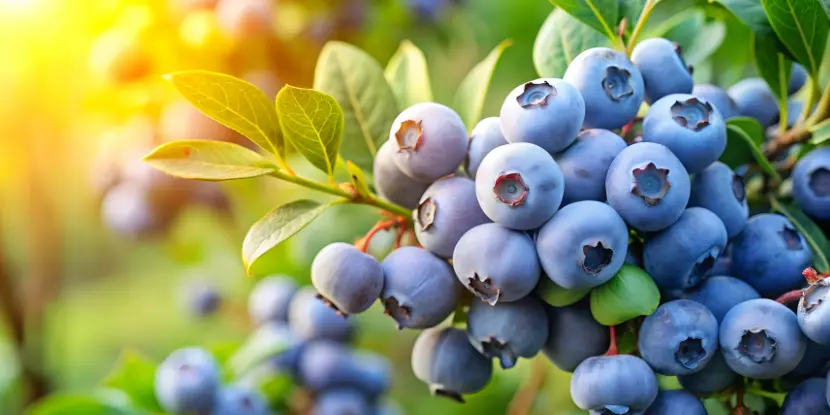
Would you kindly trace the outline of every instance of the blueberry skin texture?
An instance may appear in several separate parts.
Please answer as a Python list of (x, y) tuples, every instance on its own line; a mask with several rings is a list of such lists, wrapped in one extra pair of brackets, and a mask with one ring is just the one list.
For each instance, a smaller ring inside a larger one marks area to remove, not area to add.
[(374, 185), (378, 195), (385, 199), (409, 209), (413, 209), (417, 206), (422, 194), (426, 191), (430, 184), (415, 180), (402, 172), (397, 166), (394, 161), (394, 155), (396, 151), (395, 143), (386, 140), (381, 146), (375, 155), (373, 167)]
[(399, 328), (423, 329), (437, 325), (451, 314), (461, 294), (461, 288), (449, 264), (423, 249), (409, 246), (396, 249), (381, 262), (384, 275), (384, 288), (380, 296), (386, 311), (396, 322)]
[(706, 395), (724, 391), (736, 384), (741, 378), (728, 366), (721, 352), (716, 352), (708, 363), (699, 371), (691, 374), (678, 376), (677, 378), (682, 387), (688, 392), (700, 395)]
[(416, 104), (404, 110), (394, 121), (390, 133), (390, 140), (397, 151), (393, 154), (393, 161), (403, 173), (418, 181), (431, 182), (455, 172), (465, 159), (467, 151), (467, 131), (463, 121), (457, 113), (448, 107), (440, 104), (428, 102)]
[[(636, 117), (644, 97), (644, 84), (642, 75), (633, 63), (623, 54), (609, 48), (598, 47), (585, 50), (574, 59), (568, 67), (563, 78), (567, 82), (573, 85), (581, 93), (585, 103), (585, 118), (583, 124), (583, 128), (595, 128), (614, 129), (622, 127)], [(605, 86), (610, 84), (604, 80), (609, 81), (616, 87), (606, 90)]]
[(548, 339), (548, 322), (544, 307), (540, 301), (529, 296), (517, 301), (506, 303), (500, 303), (492, 306), (484, 302), (473, 302), (469, 311), (467, 323), (467, 332), (474, 347), (482, 354), (490, 358), (497, 358), (504, 369), (512, 368), (516, 363), (519, 357), (530, 358), (536, 355)]
[(366, 398), (374, 399), (386, 392), (390, 386), (391, 372), (389, 362), (381, 356), (365, 352), (356, 352), (343, 345), (327, 341), (316, 341), (307, 345), (299, 360), (299, 379), (305, 387), (315, 392), (344, 387), (358, 389)]
[(678, 49), (674, 43), (664, 38), (651, 38), (638, 43), (631, 53), (631, 60), (639, 70), (644, 80), (645, 91), (644, 100), (650, 104), (670, 94), (690, 94), (693, 88), (693, 79), (685, 62), (680, 55)]
[(827, 402), (826, 392), (827, 388), (827, 381), (822, 378), (811, 378), (802, 382), (795, 388), (787, 394), (780, 411), (780, 415), (830, 415), (830, 407)]
[(643, 248), (642, 244), (638, 241), (631, 241), (629, 244), (624, 264), (633, 265), (643, 269), (642, 257), (643, 259)]
[(220, 390), (216, 405), (211, 413), (213, 415), (267, 415), (271, 412), (264, 396), (256, 389), (238, 386), (228, 386)]
[(365, 396), (358, 391), (350, 388), (339, 388), (327, 391), (317, 397), (312, 414), (315, 415), (371, 415), (370, 406)]
[(593, 414), (603, 414), (611, 412), (629, 415), (641, 415), (656, 399), (658, 392), (657, 380), (655, 374), (645, 361), (632, 355), (616, 355), (592, 357), (585, 360), (575, 370), (571, 379), (570, 390), (573, 402), (581, 409), (589, 411)]
[(740, 115), (752, 117), (759, 121), (764, 126), (769, 126), (775, 123), (779, 117), (779, 109), (776, 97), (762, 78), (755, 77), (742, 80), (735, 84), (727, 90), (728, 95), (732, 98), (736, 105)]
[(713, 314), (704, 305), (690, 300), (681, 299), (668, 302), (662, 305), (652, 314), (646, 317), (640, 329), (638, 344), (641, 356), (657, 373), (670, 376), (684, 375), (696, 372), (704, 368), (718, 349), (718, 323)]
[(564, 178), (561, 170), (551, 155), (540, 147), (530, 143), (511, 143), (492, 150), (482, 161), (476, 175), (476, 197), (484, 213), (493, 221), (511, 229), (528, 230), (540, 227), (552, 216), (560, 206), (564, 195)]
[(173, 352), (160, 364), (156, 372), (154, 385), (155, 395), (160, 405), (166, 412), (175, 413), (209, 413), (219, 392), (219, 365), (208, 352), (200, 348), (183, 348)]
[(448, 397), (463, 402), (462, 395), (474, 393), (484, 388), (491, 378), (492, 372), (492, 365), (490, 360), (478, 352), (470, 343), (466, 332), (454, 327), (425, 329), (417, 338), (412, 349), (411, 360), (413, 372), (418, 379), (428, 384), (431, 392), (436, 395)]
[(577, 201), (588, 200), (605, 201), (605, 180), (608, 168), (614, 159), (628, 145), (621, 137), (611, 131), (599, 129), (589, 129), (581, 132), (574, 143), (562, 152), (553, 156), (564, 176), (565, 187), (562, 205), (566, 205)]
[(701, 98), (711, 103), (717, 109), (725, 121), (739, 115), (738, 107), (726, 91), (714, 85), (708, 84), (696, 84), (692, 90), (691, 94)]
[(628, 243), (628, 229), (619, 214), (607, 204), (595, 201), (583, 201), (570, 204), (559, 210), (550, 221), (541, 228), (536, 238), (536, 248), (543, 270), (552, 281), (567, 289), (582, 289), (598, 286), (611, 279), (625, 262)]
[(798, 63), (794, 63), (792, 66), (791, 74), (788, 85), (788, 94), (792, 95), (799, 91), (803, 87), (806, 82), (808, 76), (806, 71), (804, 67)]
[(535, 287), (541, 275), (541, 268), (533, 240), (526, 233), (505, 228), (497, 224), (489, 223), (480, 225), (465, 233), (456, 246), (453, 256), (453, 267), (458, 280), (470, 291), (483, 301), (487, 301), (492, 304), (516, 301), (528, 295)]
[(811, 151), (797, 162), (792, 174), (793, 196), (798, 206), (807, 214), (821, 220), (830, 220), (830, 148), (822, 147)]
[(471, 228), (490, 221), (477, 202), (475, 181), (464, 177), (453, 177), (439, 180), (432, 184), (423, 195), (417, 208), (413, 213), (413, 219), (415, 226), (415, 234), (418, 241), (425, 249), (443, 258), (450, 258), (460, 238)]
[(760, 294), (751, 286), (742, 280), (733, 277), (725, 276), (714, 276), (705, 279), (698, 285), (684, 295), (685, 299), (695, 301), (707, 307), (712, 313), (719, 323), (728, 311), (736, 305), (748, 300), (760, 298)]
[(732, 370), (741, 375), (755, 379), (773, 379), (789, 372), (795, 368), (803, 357), (806, 350), (806, 339), (799, 327), (795, 314), (785, 306), (772, 300), (762, 298), (746, 301), (732, 308), (724, 317), (720, 327), (720, 347), (726, 362)]
[(690, 393), (682, 390), (664, 390), (659, 392), (655, 400), (645, 413), (645, 415), (707, 415), (707, 412), (701, 400)]
[(702, 280), (717, 258), (725, 249), (727, 242), (727, 232), (721, 220), (709, 210), (697, 207), (692, 207), (685, 210), (679, 219), (673, 224), (660, 232), (648, 235), (645, 241), (643, 255), (644, 268), (652, 277), (663, 293), (675, 298), (680, 297), (684, 291), (693, 287)]
[(504, 145), (508, 144), (501, 130), (500, 117), (489, 117), (481, 120), (473, 129), (470, 138), (467, 155), (464, 166), (467, 173), (470, 178), (475, 179), (476, 172), (483, 158), (495, 148)]
[(560, 369), (571, 373), (587, 358), (601, 355), (607, 351), (610, 343), (610, 334), (608, 328), (598, 323), (593, 317), (590, 310), (589, 302), (583, 301), (567, 307), (545, 307), (547, 313), (549, 325), (549, 336), (541, 351)]
[(822, 376), (826, 365), (830, 362), (830, 350), (827, 346), (821, 345), (809, 339), (808, 336), (805, 354), (797, 367), (785, 375), (784, 379), (800, 381), (812, 377)]
[(717, 161), (695, 176), (692, 182), (689, 206), (706, 208), (716, 214), (724, 224), (729, 238), (733, 238), (742, 231), (749, 216), (749, 210), (746, 200), (744, 183), (742, 178), (735, 173), (724, 163)]
[(804, 292), (798, 304), (798, 310), (797, 314), (799, 326), (806, 336), (811, 340), (826, 347), (830, 348), (830, 280), (825, 279), (810, 285)]
[(252, 319), (258, 326), (269, 322), (288, 322), (288, 317), (289, 307), (291, 300), (298, 289), (297, 283), (290, 277), (282, 275), (272, 275), (263, 278), (256, 284), (249, 295), (248, 302), (248, 312)]
[(333, 309), (327, 306), (318, 296), (317, 292), (312, 287), (303, 287), (295, 293), (291, 301), (289, 311), (289, 323), (291, 328), (300, 340), (315, 340), (326, 339), (341, 342), (346, 342), (350, 340), (354, 333), (353, 321), (341, 316)]
[(762, 213), (750, 217), (744, 230), (732, 240), (732, 268), (735, 275), (751, 285), (764, 297), (775, 297), (797, 287), (804, 281), (802, 271), (812, 263), (812, 253), (805, 239), (794, 227), (788, 219), (781, 215)]
[(316, 290), (337, 310), (343, 313), (359, 313), (368, 309), (379, 296), (383, 285), (383, 272), (379, 263), (375, 258), (357, 249), (354, 245), (340, 242), (336, 242), (326, 246), (316, 255), (311, 267), (311, 281)]
[[(655, 143), (643, 142), (631, 145), (622, 151), (614, 160), (609, 168), (606, 178), (606, 194), (608, 202), (632, 228), (646, 232), (655, 232), (666, 228), (675, 222), (684, 212), (690, 197), (690, 181), (688, 173), (681, 163), (666, 146)], [(651, 179), (662, 177), (663, 170), (669, 170), (665, 177), (670, 187), (661, 186), (659, 190), (654, 188), (654, 183)], [(645, 171), (638, 176), (649, 180), (643, 183), (642, 191), (639, 195), (632, 192), (638, 182), (634, 172), (639, 170)], [(647, 198), (662, 196), (661, 198), (651, 205)], [(652, 163), (658, 172), (651, 168)]]
[(511, 143), (532, 143), (552, 154), (567, 148), (576, 138), (582, 126), (585, 115), (585, 103), (579, 91), (570, 84), (560, 79), (552, 78), (540, 78), (518, 86), (506, 97), (500, 112), (501, 130), (506, 140)]
[(687, 94), (672, 94), (664, 97), (654, 103), (648, 111), (643, 121), (642, 134), (644, 141), (662, 144), (669, 148), (683, 164), (686, 170), (691, 174), (698, 173), (720, 158), (726, 147), (726, 123), (716, 108), (704, 99)]
[(188, 303), (190, 311), (197, 317), (206, 317), (212, 314), (218, 310), (222, 303), (222, 298), (218, 291), (209, 284), (196, 283), (188, 288)]

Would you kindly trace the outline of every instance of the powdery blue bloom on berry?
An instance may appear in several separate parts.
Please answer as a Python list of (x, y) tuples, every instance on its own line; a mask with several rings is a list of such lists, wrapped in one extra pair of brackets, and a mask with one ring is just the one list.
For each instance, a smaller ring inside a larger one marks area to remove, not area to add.
[(428, 384), (431, 392), (436, 395), (451, 398), (463, 403), (463, 395), (477, 392), (484, 388), (491, 378), (492, 372), (492, 365), (490, 360), (478, 352), (470, 343), (466, 332), (460, 329), (452, 327), (426, 329), (418, 336), (412, 349), (411, 360), (413, 372), (418, 379)]
[(607, 204), (595, 201), (580, 201), (566, 206), (556, 213), (552, 219), (541, 228), (536, 239), (536, 250), (544, 271), (553, 282), (567, 289), (580, 289), (598, 286), (611, 279), (625, 262), (628, 240), (628, 229), (619, 214)]
[(465, 177), (452, 177), (436, 181), (426, 190), (413, 214), (414, 227), (417, 240), (424, 248), (438, 256), (445, 258), (451, 257), (458, 241), (467, 231), (476, 226), (490, 222), (489, 218), (485, 215), (477, 201), (475, 182)]
[(390, 139), (397, 151), (393, 155), (394, 162), (403, 173), (420, 182), (431, 182), (455, 172), (466, 158), (468, 137), (464, 122), (456, 112), (444, 105), (429, 102), (416, 104), (406, 109), (395, 120), (390, 131)]
[(581, 132), (574, 143), (562, 152), (553, 156), (562, 171), (565, 183), (563, 205), (578, 201), (587, 200), (606, 201), (605, 180), (608, 168), (614, 159), (627, 145), (621, 137), (611, 131), (600, 129), (589, 129)]
[(372, 256), (362, 252), (353, 245), (341, 242), (337, 242), (326, 246), (316, 256), (311, 267), (311, 278), (312, 284), (327, 304), (342, 313), (359, 313), (368, 309), (379, 296), (383, 285), (383, 273), (379, 262)]
[(660, 144), (643, 142), (631, 145), (622, 151), (614, 160), (609, 168), (606, 178), (606, 193), (608, 204), (614, 208), (630, 226), (640, 231), (653, 232), (665, 229), (676, 221), (684, 211), (690, 198), (690, 181), (688, 173), (681, 163), (668, 148)]
[(826, 392), (828, 385), (826, 380), (822, 378), (811, 378), (802, 382), (787, 394), (780, 411), (780, 415), (830, 415), (830, 406), (827, 401)]
[(289, 325), (300, 340), (315, 340), (326, 339), (334, 341), (345, 342), (350, 340), (354, 332), (353, 322), (326, 305), (319, 297), (318, 293), (311, 287), (303, 287), (295, 293), (291, 301), (289, 311)]
[(713, 276), (705, 279), (698, 285), (684, 295), (684, 298), (700, 303), (708, 308), (719, 322), (723, 319), (724, 315), (734, 306), (748, 300), (760, 298), (760, 294), (751, 286), (745, 282), (739, 279), (727, 276)]
[(808, 75), (806, 70), (802, 65), (797, 63), (793, 63), (791, 71), (791, 75), (789, 79), (788, 86), (788, 94), (792, 95), (799, 91), (803, 87), (806, 82)]
[(658, 373), (670, 376), (684, 375), (699, 371), (709, 362), (717, 351), (718, 343), (718, 323), (713, 314), (702, 304), (689, 300), (682, 299), (668, 302), (662, 305), (652, 314), (646, 317), (639, 331), (638, 342), (641, 357)]
[(583, 301), (567, 307), (554, 307), (546, 306), (549, 326), (549, 336), (541, 351), (560, 369), (569, 372), (573, 372), (579, 364), (589, 357), (598, 356), (606, 352), (610, 343), (610, 334), (608, 328), (600, 324), (593, 318), (588, 301)]
[(830, 220), (830, 147), (823, 147), (811, 151), (797, 162), (792, 174), (793, 196), (798, 206), (807, 214), (821, 220)]
[(821, 345), (809, 339), (808, 336), (806, 350), (804, 356), (796, 368), (789, 372), (784, 376), (783, 380), (795, 381), (799, 382), (808, 378), (813, 377), (823, 376), (825, 372), (826, 366), (830, 361), (830, 348), (825, 345)]
[(324, 391), (315, 401), (312, 415), (370, 415), (370, 404), (364, 395), (355, 389), (347, 388), (340, 388)]
[(585, 114), (585, 105), (582, 95), (570, 84), (560, 79), (550, 78), (541, 78), (516, 87), (507, 97), (502, 106), (500, 114), (501, 129), (507, 141), (511, 143), (518, 143), (522, 142), (535, 144), (552, 154), (566, 148), (574, 141), (582, 126)]
[(711, 360), (699, 371), (691, 374), (678, 376), (677, 378), (682, 387), (688, 392), (700, 395), (706, 395), (724, 391), (735, 385), (741, 378), (727, 365), (722, 353), (718, 351), (713, 356)]
[(299, 365), (300, 380), (304, 386), (315, 392), (346, 387), (358, 390), (368, 398), (375, 399), (388, 390), (391, 377), (391, 371), (389, 362), (381, 356), (365, 352), (356, 352), (343, 345), (327, 341), (316, 341), (307, 345), (300, 358)]
[(830, 280), (824, 279), (818, 282), (811, 284), (803, 293), (798, 305), (798, 321), (801, 329), (808, 338), (817, 343), (826, 346), (830, 350)]
[(298, 289), (298, 285), (291, 277), (282, 275), (271, 275), (263, 278), (255, 285), (250, 294), (248, 300), (248, 313), (256, 324), (264, 324), (268, 322), (287, 322), (290, 301)]
[(585, 117), (583, 125), (586, 128), (594, 128), (615, 129), (623, 126), (635, 118), (643, 101), (644, 95), (644, 84), (642, 75), (636, 67), (624, 54), (609, 48), (599, 47), (582, 51), (568, 66), (563, 79), (574, 86), (582, 95), (585, 105)]
[(571, 379), (570, 390), (573, 402), (581, 409), (589, 411), (593, 414), (603, 414), (608, 413), (632, 415), (641, 415), (654, 401), (658, 393), (658, 388), (656, 376), (646, 362), (639, 358), (631, 355), (606, 356), (592, 357), (582, 362), (575, 370)]
[(210, 413), (219, 391), (219, 366), (215, 359), (206, 351), (200, 348), (183, 348), (173, 352), (160, 364), (156, 372), (154, 385), (155, 395), (160, 405), (166, 412), (175, 413)]
[(562, 202), (564, 191), (564, 179), (561, 170), (551, 155), (539, 146), (528, 143), (513, 143), (495, 148), (482, 161), (476, 175), (476, 197), (484, 213), (493, 221), (508, 228), (520, 230), (528, 230), (540, 227), (556, 212)]
[(689, 206), (706, 208), (714, 213), (721, 219), (727, 230), (729, 238), (736, 236), (743, 230), (749, 215), (749, 210), (746, 199), (746, 193), (743, 178), (731, 170), (727, 165), (719, 161), (713, 163), (693, 178)]
[(690, 393), (682, 390), (664, 390), (659, 392), (656, 399), (644, 414), (647, 415), (707, 415), (707, 412), (701, 400)]
[(769, 126), (775, 123), (779, 117), (779, 109), (777, 99), (765, 81), (761, 78), (756, 77), (754, 78), (748, 78), (740, 81), (727, 90), (728, 95), (732, 98), (736, 105), (740, 115), (752, 117), (759, 121), (764, 126)]
[(738, 107), (726, 91), (714, 85), (708, 84), (696, 84), (692, 90), (691, 94), (711, 103), (718, 111), (725, 120), (732, 118), (739, 115)]
[(638, 43), (631, 53), (631, 60), (639, 70), (643, 77), (645, 89), (645, 101), (650, 104), (670, 94), (687, 94), (691, 93), (693, 86), (691, 67), (687, 65), (682, 56), (680, 46), (676, 43), (663, 38), (651, 38)]
[(373, 171), (374, 185), (378, 195), (385, 199), (410, 209), (414, 209), (417, 205), (422, 195), (431, 183), (420, 182), (403, 173), (394, 162), (394, 155), (396, 151), (395, 143), (390, 141), (385, 141), (378, 150), (374, 158)]
[(538, 353), (548, 338), (548, 322), (543, 304), (535, 298), (529, 296), (516, 301), (507, 303), (500, 303), (492, 306), (485, 302), (474, 301), (470, 308), (467, 321), (467, 330), (472, 344), (481, 353), (487, 357), (497, 359), (505, 370), (511, 368), (516, 364), (519, 357), (532, 358)]
[(508, 144), (501, 130), (501, 126), (499, 117), (489, 117), (483, 119), (474, 127), (470, 136), (467, 157), (464, 164), (465, 170), (471, 179), (475, 179), (476, 172), (481, 162), (486, 155), (495, 148), (503, 145)]
[(215, 407), (211, 413), (213, 415), (269, 415), (271, 411), (265, 398), (259, 390), (252, 388), (244, 387), (236, 385), (221, 388)]

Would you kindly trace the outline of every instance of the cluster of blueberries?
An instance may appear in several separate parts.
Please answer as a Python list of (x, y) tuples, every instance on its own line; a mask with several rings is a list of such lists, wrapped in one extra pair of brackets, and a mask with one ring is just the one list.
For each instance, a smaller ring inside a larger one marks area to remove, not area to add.
[[(746, 80), (726, 92), (712, 85), (696, 85), (675, 43), (658, 37), (639, 43), (630, 58), (610, 48), (592, 48), (576, 56), (561, 79), (541, 78), (518, 86), (505, 99), (499, 117), (486, 118), (476, 125), (469, 139), (462, 119), (451, 108), (435, 103), (419, 103), (401, 112), (374, 160), (374, 186), (382, 197), (413, 210), (414, 231), (419, 246), (403, 246), (379, 261), (351, 244), (336, 242), (321, 250), (312, 263), (311, 279), (321, 301), (344, 316), (365, 311), (378, 299), (399, 329), (422, 329), (410, 355), (414, 374), (436, 394), (458, 399), (482, 389), (491, 378), (493, 357), (505, 370), (541, 351), (559, 368), (573, 373), (570, 393), (577, 406), (594, 414), (706, 414), (697, 396), (717, 393), (738, 385), (742, 377), (761, 380), (785, 377), (803, 382), (792, 390), (782, 413), (830, 414), (830, 391), (823, 376), (830, 358), (830, 283), (815, 277), (801, 295), (796, 313), (773, 298), (807, 284), (801, 273), (813, 263), (808, 241), (785, 216), (769, 213), (749, 214), (743, 178), (719, 160), (728, 144), (725, 119), (740, 115), (753, 116), (766, 126), (777, 120), (758, 113), (760, 83)], [(595, 321), (585, 301), (555, 308), (544, 301), (547, 290), (589, 290), (610, 281), (624, 266), (644, 268), (659, 288), (665, 302), (640, 324), (637, 355), (603, 354), (612, 342), (612, 331)], [(813, 150), (797, 164), (792, 175), (794, 199), (807, 214), (830, 220), (830, 148)], [(465, 288), (473, 299), (466, 317), (466, 329), (443, 323), (463, 302)], [(649, 106), (638, 137), (629, 143), (614, 131), (629, 132), (644, 100)], [(659, 391), (656, 374), (677, 376), (686, 391)], [(795, 75), (791, 89), (798, 90), (805, 80)]]
[[(286, 375), (314, 399), (309, 413), (316, 415), (352, 414), (357, 415), (396, 415), (402, 413), (398, 404), (382, 397), (391, 384), (391, 365), (385, 357), (368, 351), (356, 350), (348, 345), (357, 332), (352, 321), (345, 319), (317, 299), (317, 293), (310, 287), (300, 287), (289, 277), (276, 275), (262, 278), (253, 289), (249, 297), (248, 310), (251, 319), (257, 327), (248, 342), (261, 349), (278, 345), (283, 350), (237, 378), (233, 384), (222, 385), (221, 367), (213, 356), (205, 349), (193, 347), (176, 350), (165, 359), (156, 371), (155, 390), (157, 399), (164, 410), (172, 414), (251, 415), (269, 415), (273, 413), (266, 398), (259, 392), (262, 384), (279, 375)], [(198, 311), (203, 311), (205, 303), (196, 303)], [(213, 292), (209, 296), (213, 300), (217, 294)]]

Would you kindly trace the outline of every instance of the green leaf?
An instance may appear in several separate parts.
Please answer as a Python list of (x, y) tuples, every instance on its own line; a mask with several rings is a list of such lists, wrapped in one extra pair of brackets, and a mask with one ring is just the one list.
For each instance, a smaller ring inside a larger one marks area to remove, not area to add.
[(603, 34), (613, 42), (617, 37), (615, 27), (619, 19), (619, 11), (620, 7), (619, 0), (550, 0), (551, 3), (567, 12), (569, 14)]
[(75, 394), (55, 394), (49, 396), (35, 404), (26, 411), (26, 415), (133, 415), (143, 413), (136, 410), (129, 410), (114, 405), (94, 396)]
[(599, 323), (607, 326), (616, 325), (637, 317), (649, 315), (655, 311), (660, 301), (660, 293), (651, 276), (636, 266), (625, 264), (613, 278), (604, 284), (593, 289), (590, 296), (590, 303), (592, 314)]
[(482, 113), (490, 83), (495, 69), (498, 62), (505, 49), (512, 45), (512, 40), (507, 40), (503, 41), (492, 50), (486, 58), (475, 66), (462, 81), (455, 95), (454, 106), (470, 131), (482, 117)]
[(684, 60), (691, 65), (697, 65), (703, 62), (713, 54), (719, 47), (724, 40), (726, 35), (726, 27), (722, 22), (717, 21), (703, 25), (697, 36), (691, 46), (683, 51)]
[(624, 18), (627, 20), (626, 33), (631, 33), (638, 20), (640, 15), (644, 8), (646, 0), (619, 0), (619, 18), (620, 22)]
[(756, 144), (749, 134), (738, 125), (734, 123), (727, 122), (727, 146), (726, 150), (722, 156), (721, 161), (733, 168), (744, 163), (735, 164), (736, 160), (746, 156), (748, 147), (749, 152), (764, 172), (771, 177), (779, 181), (782, 180), (780, 176), (761, 150), (760, 145)]
[(344, 114), (337, 101), (332, 97), (324, 93), (310, 89), (297, 88), (287, 85), (279, 91), (276, 101), (277, 109), (282, 121), (282, 131), (287, 141), (307, 158), (311, 164), (324, 172), (331, 178), (333, 177), (338, 153), (343, 135), (344, 123)]
[(293, 341), (293, 335), (286, 327), (278, 325), (267, 324), (258, 328), (234, 354), (227, 360), (227, 365), (238, 378), (266, 360), (281, 353), (291, 346)]
[(818, 0), (761, 0), (772, 27), (780, 40), (786, 47), (797, 61), (801, 63), (814, 78), (818, 75), (825, 48), (830, 27), (827, 17), (823, 14)]
[(341, 42), (333, 41), (326, 44), (322, 50), (315, 71), (314, 88), (330, 95), (338, 101), (344, 112), (345, 122), (342, 146), (340, 152), (345, 159), (351, 160), (363, 169), (371, 169), (374, 156), (382, 143), (388, 139), (391, 126), (399, 112), (399, 106), (394, 94), (385, 77), (381, 66), (375, 59), (357, 47)]
[(550, 305), (556, 307), (564, 307), (576, 303), (587, 295), (592, 289), (569, 290), (564, 288), (555, 283), (549, 278), (543, 275), (539, 280), (539, 282), (535, 288), (535, 293), (544, 301)]
[(756, 119), (745, 116), (737, 116), (727, 120), (727, 125), (732, 125), (739, 128), (745, 132), (755, 146), (759, 148), (764, 144), (765, 138), (764, 127)]
[(826, 141), (830, 140), (830, 122), (824, 122), (817, 125), (815, 129), (812, 132), (812, 136), (809, 143), (816, 146), (821, 144)]
[(757, 69), (779, 101), (786, 100), (789, 95), (788, 90), (788, 85), (793, 63), (775, 49), (775, 40), (769, 37), (756, 35), (754, 38), (754, 43), (755, 61)]
[[(285, 158), (285, 148), (278, 116), (271, 99), (262, 91), (252, 84), (229, 75), (199, 70), (191, 70), (171, 73), (165, 76), (192, 105), (218, 122), (238, 132), (278, 158), (282, 164)], [(198, 139), (199, 137), (181, 137)]]
[(760, 0), (720, 0), (718, 1), (728, 9), (755, 33), (764, 36), (775, 36), (763, 6)]
[(120, 390), (128, 396), (134, 406), (159, 413), (161, 409), (156, 399), (154, 388), (154, 381), (157, 365), (156, 363), (134, 350), (125, 350), (121, 355), (118, 363), (105, 379), (102, 385)]
[(287, 406), (292, 393), (295, 389), (295, 385), (290, 375), (286, 373), (281, 373), (262, 381), (258, 387), (267, 400), (271, 408), (278, 411), (287, 409)]
[(726, 39), (708, 61), (712, 68), (712, 72), (714, 76), (713, 82), (720, 85), (732, 85), (745, 77), (745, 72), (752, 58), (751, 48), (746, 47), (752, 40), (753, 32), (734, 15), (730, 13), (724, 13), (723, 20), (720, 20), (726, 25)]
[(255, 177), (270, 174), (277, 170), (276, 166), (257, 153), (234, 143), (210, 140), (183, 140), (165, 143), (155, 149), (143, 158), (144, 162), (165, 173), (182, 178), (215, 181), (239, 179)]
[(819, 226), (800, 209), (793, 204), (785, 204), (774, 198), (770, 198), (770, 204), (772, 209), (780, 213), (788, 218), (799, 232), (807, 241), (813, 253), (813, 265), (815, 269), (822, 273), (830, 272), (830, 244)]
[(269, 251), (298, 232), (334, 204), (322, 204), (309, 200), (298, 200), (279, 206), (267, 214), (250, 228), (243, 242), (242, 254), (244, 266), (249, 273), (256, 260)]
[(541, 28), (535, 40), (533, 52), (533, 60), (537, 72), (541, 77), (552, 78), (562, 78), (568, 66), (575, 57), (583, 51), (593, 47), (606, 47), (610, 45), (609, 40), (600, 33), (560, 9), (555, 9), (547, 18)]
[(368, 186), (366, 178), (364, 172), (360, 168), (360, 167), (348, 160), (347, 165), (347, 172), (348, 170), (353, 186), (354, 184), (355, 189), (360, 196), (367, 199), (371, 199), (373, 196)]
[(405, 108), (421, 102), (429, 102), (433, 101), (431, 85), (426, 59), (422, 51), (409, 40), (404, 40), (397, 51), (392, 57), (386, 67), (385, 76), (391, 87), (401, 107)]

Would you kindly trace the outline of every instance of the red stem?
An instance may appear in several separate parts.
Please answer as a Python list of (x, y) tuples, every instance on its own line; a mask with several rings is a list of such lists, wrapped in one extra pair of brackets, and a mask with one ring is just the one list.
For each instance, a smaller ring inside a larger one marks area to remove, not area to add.
[(367, 233), (364, 237), (358, 240), (355, 245), (358, 249), (365, 253), (367, 252), (370, 243), (372, 239), (378, 232), (396, 227), (398, 228), (398, 235), (395, 248), (398, 248), (403, 234), (407, 229), (405, 217), (396, 217), (390, 215), (391, 219), (378, 221)]
[(609, 348), (605, 354), (605, 356), (614, 356), (618, 355), (618, 347), (617, 343), (616, 330), (614, 325), (609, 326), (610, 340)]
[(799, 301), (803, 293), (803, 290), (797, 289), (788, 292), (778, 297), (775, 301), (782, 304), (786, 305), (795, 302)]
[(395, 244), (393, 245), (393, 249), (397, 249), (401, 247), (402, 245), (403, 239), (407, 231), (406, 227), (402, 226), (400, 226), (397, 231), (397, 234)]

